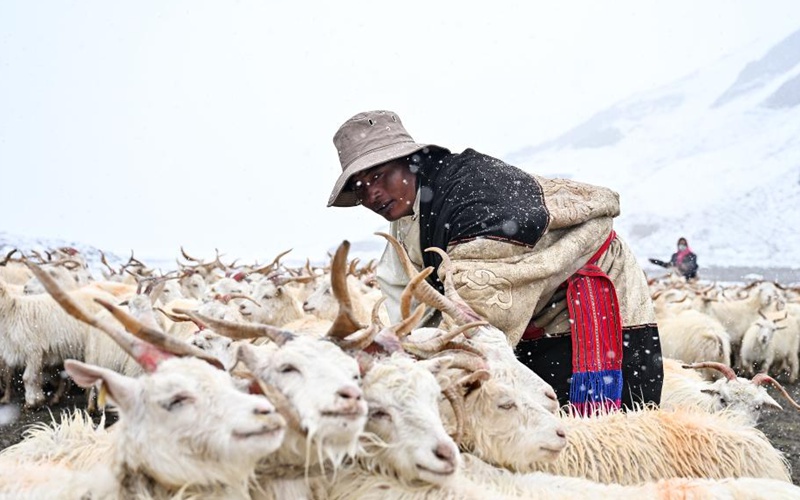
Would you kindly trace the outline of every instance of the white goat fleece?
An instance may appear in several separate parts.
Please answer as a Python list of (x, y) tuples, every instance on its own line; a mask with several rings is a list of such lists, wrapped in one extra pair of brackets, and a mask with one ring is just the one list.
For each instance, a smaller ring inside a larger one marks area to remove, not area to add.
[(710, 315), (719, 321), (724, 327), (728, 333), (731, 344), (737, 346), (741, 343), (745, 332), (749, 327), (759, 316), (758, 312), (774, 309), (777, 302), (777, 292), (771, 284), (763, 284), (749, 291), (749, 295), (745, 299), (732, 300), (728, 299), (722, 300), (702, 300), (701, 311)]
[(24, 264), (13, 262), (9, 262), (4, 266), (0, 266), (0, 281), (1, 281), (7, 284), (16, 285), (24, 285), (33, 275)]
[(755, 373), (754, 364), (763, 365), (759, 370), (777, 377), (777, 370), (773, 369), (776, 365), (781, 369), (786, 369), (789, 374), (789, 380), (793, 383), (797, 380), (800, 363), (797, 352), (800, 348), (800, 336), (795, 328), (791, 328), (787, 323), (788, 318), (781, 321), (770, 318), (759, 318), (748, 328), (742, 340), (740, 355), (740, 367), (743, 372), (750, 375)]
[[(710, 316), (694, 310), (686, 310), (658, 321), (658, 326), (663, 356), (684, 361), (688, 363), (711, 361), (730, 365), (730, 356), (731, 348), (730, 339), (723, 325), (718, 321)], [(714, 380), (720, 376), (719, 371), (707, 369), (702, 371), (707, 379)]]
[[(718, 479), (696, 478), (670, 478), (629, 485), (607, 484), (584, 479), (539, 473), (517, 474), (490, 466), (472, 457), (464, 456), (465, 468), (463, 473), (470, 481), (490, 491), (495, 491), (507, 497), (548, 500), (565, 499), (563, 498), (592, 500), (603, 499), (715, 499), (726, 500), (737, 499), (760, 500), (777, 499), (786, 500), (798, 498), (800, 488), (788, 482), (779, 480), (747, 477)], [(490, 498), (486, 495), (482, 498)]]
[(562, 416), (562, 423), (566, 427), (569, 443), (554, 462), (535, 464), (539, 471), (565, 476), (580, 477), (604, 483), (633, 484), (673, 477), (699, 477), (717, 479), (746, 476), (791, 481), (788, 465), (782, 453), (773, 447), (765, 435), (750, 424), (746, 416), (727, 411), (710, 414), (698, 409), (682, 409), (671, 411), (646, 408), (623, 413), (619, 412), (585, 418)]
[[(120, 412), (120, 419), (108, 435), (111, 461), (87, 470), (91, 474), (77, 474), (87, 481), (90, 498), (175, 498), (179, 497), (226, 498), (248, 498), (248, 488), (258, 460), (276, 450), (282, 444), (286, 423), (266, 397), (244, 394), (236, 389), (229, 375), (200, 360), (189, 358), (172, 358), (161, 362), (155, 372), (138, 378), (130, 378), (107, 369), (69, 360), (65, 364), (66, 371), (82, 387), (101, 381)], [(75, 498), (62, 495), (61, 485), (57, 482), (19, 484), (9, 475), (23, 469), (34, 470), (42, 464), (14, 461), (10, 467), (0, 467), (0, 483), (3, 495), (12, 498)], [(108, 474), (113, 475), (112, 494), (108, 494)], [(46, 470), (65, 466), (45, 462)]]
[(722, 377), (712, 382), (707, 381), (694, 369), (682, 369), (683, 362), (669, 358), (663, 358), (664, 378), (660, 404), (662, 410), (676, 410), (680, 408), (694, 408), (713, 413), (725, 410), (740, 414), (752, 425), (756, 424), (762, 411), (766, 406), (780, 408), (779, 404), (769, 394), (764, 386), (753, 384), (751, 380), (741, 377), (732, 380)]
[[(45, 364), (57, 364), (68, 358), (83, 359), (87, 338), (91, 335), (105, 335), (90, 326), (71, 317), (62, 308), (49, 294), (29, 295), (18, 295), (9, 290), (4, 284), (0, 283), (0, 355), (9, 368), (24, 366), (23, 380), (25, 388), (25, 401), (27, 406), (34, 407), (44, 403), (44, 394), (42, 390), (42, 372)], [(103, 291), (86, 287), (67, 292), (92, 315), (103, 308), (92, 299), (101, 298), (111, 302), (116, 302), (115, 297)]]

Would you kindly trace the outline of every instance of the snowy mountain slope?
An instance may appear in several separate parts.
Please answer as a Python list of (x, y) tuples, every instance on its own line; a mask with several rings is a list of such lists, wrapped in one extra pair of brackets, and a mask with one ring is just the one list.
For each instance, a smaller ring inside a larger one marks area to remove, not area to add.
[(647, 257), (669, 257), (679, 236), (686, 236), (704, 264), (719, 266), (749, 266), (800, 267), (800, 148), (800, 30), (771, 48), (754, 47), (674, 83), (632, 97), (598, 113), (584, 123), (547, 142), (512, 153), (507, 160), (528, 171), (563, 177), (609, 186), (620, 192), (623, 211), (616, 225), (642, 261)]

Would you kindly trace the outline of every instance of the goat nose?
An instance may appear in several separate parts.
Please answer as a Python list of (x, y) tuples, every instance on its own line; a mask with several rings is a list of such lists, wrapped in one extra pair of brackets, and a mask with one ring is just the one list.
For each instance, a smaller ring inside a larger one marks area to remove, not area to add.
[(566, 433), (564, 429), (560, 428), (559, 427), (556, 431), (556, 434), (558, 437), (566, 439)]
[(456, 453), (454, 447), (450, 443), (444, 442), (439, 442), (433, 451), (434, 455), (439, 459), (445, 461), (452, 464), (455, 460)]
[(337, 393), (341, 398), (346, 399), (361, 400), (361, 390), (354, 386), (349, 386), (341, 388)]
[(553, 389), (549, 388), (548, 387), (545, 391), (545, 393), (546, 397), (552, 400), (557, 402), (558, 401), (557, 396)]

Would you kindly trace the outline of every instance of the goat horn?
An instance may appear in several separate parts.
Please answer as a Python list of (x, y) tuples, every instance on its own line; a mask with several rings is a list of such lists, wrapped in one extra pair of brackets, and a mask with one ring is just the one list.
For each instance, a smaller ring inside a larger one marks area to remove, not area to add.
[(213, 318), (206, 316), (194, 311), (179, 309), (175, 309), (175, 313), (184, 314), (206, 326), (212, 329), (219, 334), (237, 340), (265, 337), (268, 338), (280, 346), (295, 338), (295, 334), (290, 331), (281, 329), (270, 325), (247, 323), (237, 323)]
[(414, 314), (395, 325), (385, 328), (379, 328), (380, 321), (376, 314), (381, 301), (373, 308), (373, 320), (370, 326), (363, 330), (350, 335), (345, 339), (341, 340), (337, 340), (337, 344), (344, 349), (366, 349), (370, 344), (374, 343), (380, 346), (387, 352), (391, 353), (403, 350), (403, 345), (399, 339), (408, 334), (421, 319), (425, 312), (425, 305), (419, 305)]
[(15, 248), (10, 251), (4, 258), (0, 263), (0, 267), (5, 266), (6, 266), (9, 261), (11, 257), (14, 253), (18, 252), (19, 251)]
[(348, 274), (355, 275), (356, 275), (357, 265), (359, 263), (360, 259), (358, 258), (354, 258), (350, 263), (348, 267)]
[(465, 424), (465, 415), (466, 413), (463, 400), (454, 384), (442, 390), (442, 393), (452, 406), (456, 422), (456, 427), (454, 435), (452, 436), (455, 442), (460, 444), (463, 435), (463, 431)]
[(232, 299), (242, 299), (247, 300), (259, 307), (261, 307), (261, 304), (256, 301), (255, 299), (248, 295), (240, 293), (236, 293), (232, 294), (227, 294), (226, 296), (229, 300)]
[(372, 324), (378, 325), (380, 329), (384, 327), (383, 326), (380, 316), (380, 309), (381, 305), (385, 302), (386, 298), (385, 296), (381, 296), (381, 298), (375, 302), (372, 310), (371, 319)]
[[(416, 297), (419, 301), (424, 303), (451, 316), (458, 324), (465, 324), (480, 318), (467, 314), (455, 303), (447, 297), (442, 295), (432, 286), (426, 281), (422, 281), (414, 288), (416, 291)], [(417, 273), (405, 250), (397, 239), (385, 233), (378, 232), (374, 234), (384, 237), (391, 244), (399, 258), (410, 279)]]
[(201, 260), (195, 258), (188, 255), (184, 249), (185, 248), (181, 245), (180, 247), (180, 251), (182, 255), (186, 260), (194, 262), (201, 262)]
[(433, 271), (433, 267), (428, 267), (415, 275), (409, 282), (404, 289), (401, 295), (400, 303), (401, 317), (405, 318), (409, 317), (414, 290), (419, 283), (427, 278)]
[(224, 366), (218, 359), (193, 345), (184, 342), (174, 337), (169, 336), (164, 333), (145, 325), (116, 305), (100, 298), (95, 298), (94, 300), (109, 311), (125, 328), (129, 332), (140, 339), (152, 344), (160, 349), (178, 356), (192, 356), (201, 359), (218, 368), (224, 370)]
[(452, 362), (450, 364), (450, 368), (460, 369), (470, 372), (475, 372), (481, 370), (487, 371), (489, 367), (485, 359), (480, 355), (476, 355), (463, 350), (455, 349), (439, 351), (433, 358), (444, 357), (448, 357), (452, 358)]
[(199, 327), (205, 328), (205, 326), (191, 318), (187, 316), (175, 314), (172, 313), (159, 307), (154, 308), (162, 313), (169, 319), (174, 322), (185, 322), (190, 321), (195, 323)]
[(472, 328), (479, 326), (485, 326), (490, 324), (484, 320), (468, 323), (448, 332), (444, 332), (442, 335), (420, 342), (413, 343), (407, 342), (403, 344), (405, 350), (418, 356), (424, 358), (430, 357), (440, 351), (456, 337), (462, 333)]
[(797, 409), (800, 409), (800, 405), (792, 398), (781, 384), (776, 380), (765, 373), (758, 373), (751, 380), (754, 385), (762, 385), (765, 383), (769, 383), (779, 390), (784, 397)]
[(347, 256), (350, 245), (349, 241), (344, 240), (337, 249), (332, 261), (331, 274), (331, 289), (339, 304), (339, 308), (337, 316), (332, 325), (326, 334), (329, 337), (342, 339), (347, 336), (357, 331), (366, 328), (353, 316), (352, 307), (352, 301), (349, 292), (346, 280), (346, 270)]
[(420, 304), (411, 315), (403, 320), (399, 323), (390, 327), (396, 334), (400, 338), (407, 336), (421, 320), (425, 313), (425, 304)]
[(344, 350), (362, 350), (374, 342), (375, 339), (381, 330), (377, 325), (372, 324), (365, 328), (349, 335), (345, 339), (333, 337), (330, 339)]
[(303, 436), (307, 436), (307, 429), (302, 428), (301, 419), (298, 413), (284, 394), (274, 386), (255, 376), (254, 380), (263, 395), (273, 404), (280, 415), (286, 420), (288, 427), (294, 430)]
[(729, 380), (736, 380), (737, 377), (732, 368), (722, 363), (706, 361), (707, 362), (701, 362), (690, 364), (683, 364), (681, 368), (688, 369), (698, 369), (709, 368), (717, 370), (723, 374)]
[(155, 371), (159, 363), (173, 355), (137, 338), (130, 334), (110, 324), (106, 321), (98, 319), (87, 311), (58, 285), (58, 284), (49, 274), (33, 263), (26, 262), (26, 264), (54, 299), (68, 314), (81, 321), (103, 331), (111, 337), (121, 348), (138, 362), (146, 372), (151, 373)]

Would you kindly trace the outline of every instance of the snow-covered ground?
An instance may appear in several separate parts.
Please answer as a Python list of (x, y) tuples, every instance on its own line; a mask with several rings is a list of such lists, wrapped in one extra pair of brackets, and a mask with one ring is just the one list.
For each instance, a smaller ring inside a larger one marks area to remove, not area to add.
[[(502, 158), (528, 171), (548, 176), (563, 177), (608, 186), (620, 192), (623, 211), (615, 227), (625, 237), (646, 269), (655, 270), (645, 261), (649, 257), (667, 259), (674, 250), (677, 238), (684, 235), (706, 268), (762, 269), (767, 268), (800, 269), (800, 109), (800, 29), (775, 45), (757, 44), (675, 82), (629, 98), (595, 114), (591, 119), (544, 143), (522, 147)], [(24, 250), (74, 246), (87, 252), (90, 258), (100, 258), (91, 241), (59, 241), (46, 237), (26, 238), (0, 231), (0, 252), (16, 247)], [(353, 240), (352, 255), (367, 259), (379, 256), (384, 241), (371, 233), (385, 229), (384, 224), (348, 232)], [(173, 255), (135, 255), (139, 259), (162, 269), (173, 269), (180, 250), (176, 248)], [(327, 256), (289, 254), (288, 262), (323, 261)], [(317, 247), (334, 249), (340, 241), (319, 241)], [(108, 255), (112, 263), (124, 262), (129, 255)], [(273, 254), (259, 256), (260, 263), (273, 259)], [(247, 256), (228, 255), (229, 260)], [(313, 238), (312, 230), (303, 235)]]

